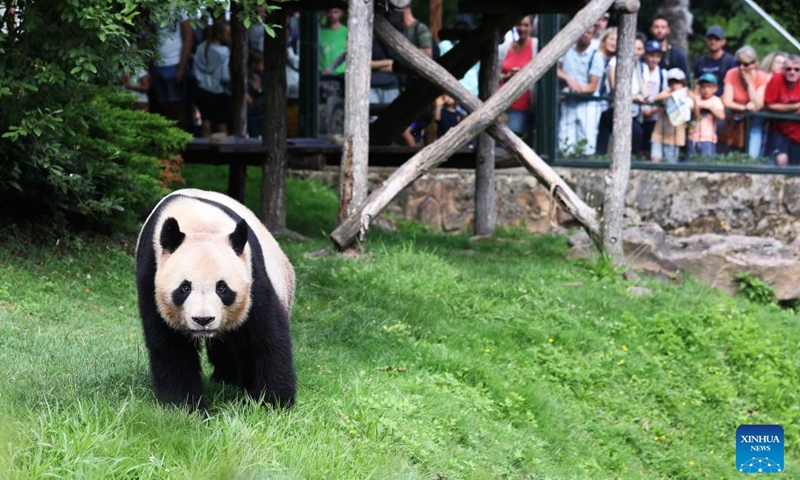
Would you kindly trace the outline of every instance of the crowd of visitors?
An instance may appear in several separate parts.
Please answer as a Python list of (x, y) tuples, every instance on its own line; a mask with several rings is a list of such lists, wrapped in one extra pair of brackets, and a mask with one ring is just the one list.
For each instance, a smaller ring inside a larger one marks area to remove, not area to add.
[[(638, 32), (634, 56), (632, 152), (642, 158), (673, 163), (696, 156), (709, 156), (736, 151), (754, 157), (768, 157), (777, 165), (800, 165), (800, 111), (800, 57), (783, 52), (769, 52), (760, 64), (756, 49), (746, 44), (730, 54), (724, 29), (716, 24), (705, 31), (705, 52), (690, 65), (687, 53), (669, 41), (669, 19), (657, 14), (649, 24), (649, 37)], [(229, 131), (230, 93), (230, 25), (223, 19), (210, 22), (207, 28), (193, 29), (187, 16), (172, 16), (173, 22), (154, 22), (159, 52), (150, 70), (120, 76), (120, 84), (136, 97), (136, 108), (159, 112), (188, 129), (196, 123), (198, 136)], [(607, 12), (558, 61), (559, 98), (558, 147), (563, 154), (585, 157), (608, 154), (613, 124), (613, 102), (618, 34)], [(393, 26), (421, 51), (435, 59), (449, 50), (475, 26), (469, 14), (459, 14), (451, 31), (456, 33), (438, 44), (427, 25), (415, 17), (409, 7), (386, 15)], [(498, 47), (498, 75), (500, 88), (537, 55), (536, 16), (523, 16)], [(370, 104), (388, 105), (416, 80), (413, 75), (397, 73), (394, 57), (376, 37), (372, 46)], [(319, 30), (319, 74), (342, 77), (346, 68), (347, 29), (341, 8), (327, 9)], [(443, 135), (467, 115), (451, 97), (443, 94), (407, 129), (403, 137), (407, 144), (417, 146)], [(254, 138), (263, 134), (264, 116), (262, 75), (264, 70), (263, 29), (259, 26), (250, 29), (247, 83), (248, 134)], [(510, 129), (524, 138), (531, 139), (535, 85), (512, 103), (503, 117)], [(288, 96), (296, 99), (298, 88), (299, 39), (296, 16), (290, 16), (287, 71)], [(479, 64), (475, 66), (459, 81), (476, 95)]]
[[(641, 33), (637, 35), (635, 60), (638, 65), (633, 80), (633, 119), (632, 150), (634, 154), (652, 161), (674, 163), (697, 156), (711, 156), (721, 153), (740, 152), (752, 158), (767, 157), (776, 165), (800, 165), (800, 118), (793, 118), (799, 114), (797, 73), (792, 70), (798, 57), (784, 52), (771, 52), (760, 65), (758, 55), (753, 46), (743, 45), (732, 54), (725, 49), (727, 41), (724, 29), (716, 24), (705, 31), (706, 52), (694, 61), (691, 73), (686, 52), (669, 42), (670, 25), (666, 18), (658, 15), (650, 23), (649, 40)], [(614, 93), (614, 71), (616, 64), (616, 28), (608, 27), (598, 35), (596, 29), (608, 21), (605, 15), (561, 60), (559, 67), (562, 96), (559, 123), (559, 148), (563, 154), (587, 157), (606, 154), (611, 134), (612, 113), (607, 101)], [(588, 60), (596, 56), (602, 59), (603, 71), (597, 70)], [(596, 38), (596, 43), (587, 45), (587, 38)], [(585, 60), (576, 64), (576, 52)], [(576, 77), (580, 78), (585, 87), (574, 83)], [(589, 90), (596, 98), (587, 98), (585, 94)], [(565, 64), (572, 74), (564, 74)], [(782, 117), (773, 114), (790, 114)]]

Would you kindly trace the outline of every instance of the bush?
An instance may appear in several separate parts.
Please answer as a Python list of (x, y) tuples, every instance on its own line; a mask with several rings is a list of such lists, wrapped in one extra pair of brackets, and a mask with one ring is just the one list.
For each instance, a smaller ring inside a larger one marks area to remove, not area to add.
[(0, 142), (0, 155), (5, 159), (0, 165), (0, 202), (16, 207), (8, 210), (12, 220), (60, 225), (125, 228), (140, 214), (146, 213), (167, 191), (160, 179), (165, 167), (159, 159), (173, 159), (190, 137), (162, 117), (130, 109), (130, 97), (115, 92), (111, 87), (99, 88), (87, 86), (73, 86), (73, 99), (81, 104), (80, 108), (69, 107), (57, 112), (32, 107), (26, 111), (29, 115), (10, 127)]

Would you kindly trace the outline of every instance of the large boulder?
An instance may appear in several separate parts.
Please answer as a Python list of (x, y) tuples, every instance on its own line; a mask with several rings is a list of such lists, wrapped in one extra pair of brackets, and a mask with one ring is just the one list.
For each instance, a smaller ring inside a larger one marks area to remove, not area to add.
[[(654, 274), (671, 275), (683, 273), (721, 290), (734, 294), (737, 289), (737, 274), (746, 272), (769, 283), (774, 289), (778, 300), (800, 300), (800, 262), (797, 249), (775, 239), (737, 235), (700, 234), (683, 237), (669, 236), (657, 224), (649, 223), (626, 229), (623, 235), (626, 255), (630, 266), (637, 270)], [(569, 241), (572, 246), (571, 255), (576, 256), (590, 254), (593, 248), (586, 233), (582, 232), (572, 236)]]

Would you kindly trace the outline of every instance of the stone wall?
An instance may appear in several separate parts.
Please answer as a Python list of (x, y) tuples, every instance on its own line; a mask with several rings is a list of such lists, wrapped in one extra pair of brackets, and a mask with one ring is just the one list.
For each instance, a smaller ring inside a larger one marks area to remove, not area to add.
[[(656, 223), (672, 235), (684, 236), (697, 233), (719, 233), (774, 237), (787, 244), (800, 243), (797, 232), (800, 225), (800, 177), (735, 173), (718, 173), (633, 170), (626, 198), (627, 216), (632, 226), (648, 222)], [(436, 231), (459, 231), (471, 229), (474, 210), (474, 175), (471, 171), (441, 169), (424, 176), (405, 189), (387, 210), (395, 218), (420, 220)], [(531, 175), (521, 169), (503, 169), (496, 173), (497, 226), (516, 226), (535, 233), (576, 226), (559, 208), (554, 211), (550, 194)], [(604, 169), (559, 168), (558, 172), (585, 202), (598, 208), (602, 205)], [(296, 176), (317, 178), (326, 184), (338, 184), (338, 168), (320, 172), (294, 171)], [(378, 185), (392, 173), (393, 169), (370, 169), (370, 186)]]

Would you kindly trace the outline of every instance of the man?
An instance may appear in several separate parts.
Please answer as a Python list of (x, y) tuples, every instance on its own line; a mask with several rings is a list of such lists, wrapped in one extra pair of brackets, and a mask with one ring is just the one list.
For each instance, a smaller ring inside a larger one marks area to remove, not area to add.
[(607, 11), (596, 22), (594, 26), (594, 31), (593, 38), (591, 42), (591, 48), (598, 49), (599, 47), (600, 37), (605, 30), (608, 26), (610, 15)]
[[(786, 59), (783, 72), (775, 73), (767, 85), (764, 97), (765, 108), (770, 111), (783, 114), (800, 115), (800, 62), (800, 55), (789, 54)], [(800, 120), (779, 120), (772, 122), (773, 126), (770, 135), (767, 150), (773, 157), (775, 162), (778, 166), (793, 165), (800, 165)]]
[(344, 74), (346, 66), (345, 61), (340, 61), (340, 57), (343, 56), (346, 49), (347, 37), (347, 27), (342, 24), (341, 20), (343, 13), (342, 9), (336, 8), (327, 9), (326, 16), (326, 24), (320, 29), (319, 36), (319, 71), (324, 74)]
[(433, 55), (433, 43), (432, 34), (429, 27), (415, 18), (410, 7), (407, 7), (402, 10), (403, 20), (401, 31), (408, 40), (431, 58)]
[(707, 73), (713, 74), (716, 78), (717, 91), (715, 95), (721, 98), (724, 90), (724, 80), (726, 72), (735, 67), (736, 63), (735, 57), (730, 53), (724, 50), (726, 43), (726, 38), (724, 30), (719, 25), (713, 25), (706, 31), (705, 43), (708, 51), (707, 54), (697, 59), (694, 63), (694, 78), (698, 79), (702, 76)]
[(690, 72), (688, 59), (686, 53), (682, 50), (669, 42), (668, 38), (671, 31), (669, 23), (665, 16), (659, 14), (654, 17), (651, 23), (650, 32), (653, 39), (661, 42), (663, 54), (660, 65), (663, 69), (679, 68), (684, 71), (686, 78), (689, 78)]
[[(559, 147), (562, 151), (577, 155), (586, 155), (590, 156), (595, 154), (600, 110), (597, 102), (578, 99), (564, 98), (561, 103), (559, 123), (558, 127)], [(594, 27), (586, 31), (574, 46), (568, 50), (558, 63), (557, 70), (557, 77), (566, 84), (565, 92), (591, 95), (596, 91), (600, 79), (603, 75), (605, 64), (601, 54), (597, 50), (590, 48)]]

